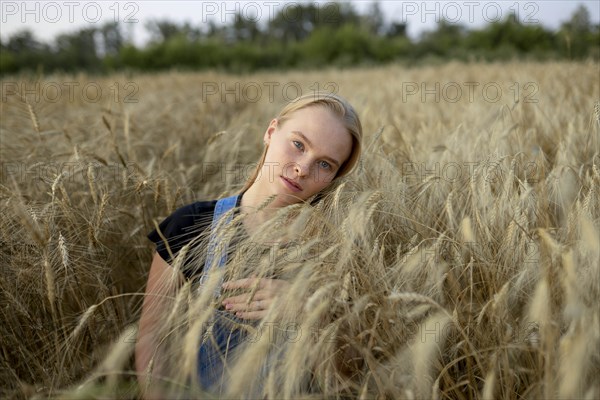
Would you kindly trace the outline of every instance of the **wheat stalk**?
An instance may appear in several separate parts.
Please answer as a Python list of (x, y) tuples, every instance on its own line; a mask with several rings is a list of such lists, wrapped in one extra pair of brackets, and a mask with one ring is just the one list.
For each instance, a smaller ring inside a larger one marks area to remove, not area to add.
[[(0, 128), (3, 184), (0, 188), (0, 249), (1, 267), (0, 348), (6, 373), (0, 376), (3, 397), (136, 397), (134, 373), (126, 362), (132, 346), (113, 342), (138, 317), (153, 247), (144, 236), (179, 205), (218, 198), (243, 186), (243, 178), (213, 170), (216, 165), (249, 165), (259, 158), (265, 122), (276, 116), (285, 99), (239, 103), (198, 100), (198, 89), (205, 82), (237, 83), (276, 81), (297, 82), (304, 89), (334, 81), (361, 115), (366, 140), (357, 172), (338, 182), (317, 205), (303, 204), (275, 213), (276, 229), (266, 223), (252, 238), (257, 248), (268, 241), (299, 240), (299, 259), (287, 260), (280, 248), (256, 262), (258, 276), (281, 275), (293, 285), (269, 311), (268, 322), (280, 321), (273, 343), (251, 342), (231, 374), (231, 398), (503, 398), (598, 398), (598, 341), (600, 330), (596, 306), (600, 301), (598, 234), (600, 173), (597, 140), (599, 112), (596, 62), (582, 63), (451, 64), (410, 68), (395, 65), (378, 68), (227, 75), (217, 72), (175, 72), (135, 77), (145, 101), (115, 111), (102, 105), (59, 102), (39, 107), (28, 99), (2, 101)], [(172, 370), (158, 382), (173, 385), (165, 395), (175, 398), (207, 397), (195, 388), (198, 341), (211, 335), (204, 324), (213, 315), (212, 292), (223, 274), (240, 277), (252, 269), (247, 259), (232, 257), (226, 270), (209, 277), (208, 290), (196, 297), (189, 282), (164, 300), (173, 303), (162, 319), (159, 350), (165, 349), (165, 359), (155, 357), (146, 368)], [(452, 76), (455, 82), (494, 81), (508, 94), (512, 83), (535, 80), (541, 90), (534, 94), (539, 103), (491, 104), (464, 96), (457, 103), (403, 100), (399, 95), (405, 82), (438, 82), (441, 76)], [(108, 167), (115, 158), (120, 169), (113, 180), (104, 181), (90, 159)], [(196, 261), (202, 252), (191, 247), (181, 251), (172, 266), (174, 273), (182, 268), (183, 255)], [(295, 341), (287, 340), (286, 322), (297, 323), (303, 334)], [(61, 127), (65, 134), (47, 141), (42, 126)], [(115, 76), (93, 78), (106, 88)], [(91, 77), (82, 74), (72, 78), (83, 84)], [(16, 382), (30, 382), (26, 394)], [(46, 314), (38, 305), (50, 303)], [(234, 233), (224, 229), (224, 239)]]

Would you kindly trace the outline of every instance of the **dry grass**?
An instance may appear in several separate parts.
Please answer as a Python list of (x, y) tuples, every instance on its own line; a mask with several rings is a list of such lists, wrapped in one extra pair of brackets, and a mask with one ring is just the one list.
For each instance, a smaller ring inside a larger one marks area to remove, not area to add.
[[(451, 64), (413, 69), (396, 67), (307, 73), (258, 74), (247, 76), (172, 73), (132, 78), (121, 75), (98, 81), (105, 95), (95, 103), (63, 93), (58, 102), (10, 95), (1, 102), (1, 175), (0, 378), (0, 397), (134, 398), (140, 394), (133, 373), (132, 350), (152, 249), (144, 234), (180, 205), (225, 195), (241, 186), (244, 168), (257, 160), (263, 129), (284, 103), (281, 87), (295, 81), (306, 91), (333, 81), (361, 114), (366, 134), (364, 161), (352, 179), (338, 185), (318, 207), (294, 206), (279, 213), (276, 231), (261, 228), (233, 261), (227, 276), (244, 276), (251, 268), (263, 275), (277, 273), (293, 282), (289, 295), (271, 313), (255, 334), (230, 370), (233, 383), (225, 396), (283, 398), (507, 398), (598, 398), (600, 394), (600, 269), (600, 173), (598, 64), (536, 63), (480, 65)], [(193, 375), (196, 343), (206, 332), (204, 321), (210, 317), (210, 296), (196, 296), (192, 286), (185, 285), (165, 317), (163, 333), (168, 359), (160, 361), (169, 373), (163, 381), (174, 399), (200, 395), (186, 378)], [(230, 94), (224, 104), (218, 94), (201, 100), (201, 82), (256, 83), (264, 89), (260, 101), (238, 101)], [(444, 98), (404, 96), (409, 82), (428, 84), (456, 82), (464, 89), (459, 102)], [(139, 88), (136, 103), (115, 102), (109, 85), (133, 81)], [(497, 83), (504, 90), (497, 102), (486, 101), (480, 89), (487, 83)], [(51, 76), (43, 82), (88, 82), (91, 78)], [(294, 254), (272, 243), (283, 237), (295, 241)], [(464, 82), (478, 82), (471, 102)], [(269, 100), (267, 82), (278, 82), (273, 101)]]

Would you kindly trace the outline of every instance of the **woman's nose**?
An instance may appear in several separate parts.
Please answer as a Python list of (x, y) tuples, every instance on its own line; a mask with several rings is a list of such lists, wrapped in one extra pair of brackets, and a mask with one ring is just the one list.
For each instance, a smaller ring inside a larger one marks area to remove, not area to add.
[(295, 163), (294, 166), (294, 170), (298, 176), (305, 176), (308, 172), (308, 166), (300, 164), (301, 163)]

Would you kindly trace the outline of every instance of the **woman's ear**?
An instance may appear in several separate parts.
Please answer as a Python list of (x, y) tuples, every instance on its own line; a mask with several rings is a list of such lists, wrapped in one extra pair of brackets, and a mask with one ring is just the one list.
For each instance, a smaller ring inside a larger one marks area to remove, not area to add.
[(277, 119), (272, 119), (264, 135), (264, 141), (265, 145), (270, 143), (271, 137), (271, 136), (276, 129), (277, 129), (277, 125), (278, 123)]

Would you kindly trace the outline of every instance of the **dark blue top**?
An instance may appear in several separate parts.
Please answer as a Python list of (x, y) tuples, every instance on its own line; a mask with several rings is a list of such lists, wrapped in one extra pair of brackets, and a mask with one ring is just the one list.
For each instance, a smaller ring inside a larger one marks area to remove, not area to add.
[[(181, 249), (192, 240), (201, 236), (206, 239), (210, 228), (217, 200), (210, 201), (201, 201), (186, 205), (179, 208), (160, 223), (159, 228), (162, 234), (166, 239), (175, 259)], [(165, 243), (156, 230), (155, 228), (146, 237), (156, 244), (156, 252), (170, 265), (173, 261), (170, 256)], [(182, 266), (182, 271), (185, 277), (189, 279), (194, 278), (203, 271), (190, 269), (190, 258), (186, 257)], [(239, 207), (242, 196), (239, 196), (236, 207)], [(204, 261), (195, 264), (204, 266)], [(197, 244), (203, 243), (198, 240)]]

